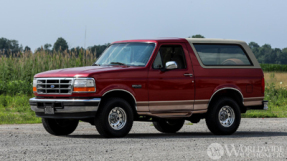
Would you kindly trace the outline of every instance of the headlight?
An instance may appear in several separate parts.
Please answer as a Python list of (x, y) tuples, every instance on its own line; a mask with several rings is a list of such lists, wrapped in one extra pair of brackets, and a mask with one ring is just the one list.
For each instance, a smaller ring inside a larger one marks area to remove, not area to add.
[(96, 90), (95, 80), (92, 78), (75, 78), (73, 86), (74, 86), (73, 91), (74, 92), (95, 92)]
[(37, 81), (34, 77), (33, 82), (33, 92), (36, 93), (37, 91), (37, 87), (36, 89), (37, 85)]

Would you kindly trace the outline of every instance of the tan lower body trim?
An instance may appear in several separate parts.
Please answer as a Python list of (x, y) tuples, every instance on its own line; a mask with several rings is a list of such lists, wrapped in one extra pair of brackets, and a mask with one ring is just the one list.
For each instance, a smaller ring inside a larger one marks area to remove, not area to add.
[(194, 109), (192, 110), (206, 110), (207, 109), (209, 104), (209, 100), (195, 100), (194, 103)]
[(209, 100), (184, 100), (180, 101), (149, 101), (151, 102), (145, 101), (137, 102), (137, 108), (138, 112), (145, 112), (149, 111), (154, 112), (162, 112), (167, 111), (165, 112), (180, 111), (186, 111), (199, 110), (203, 110), (207, 109), (209, 104)]
[(147, 115), (156, 117), (167, 118), (172, 118), (189, 117), (194, 113), (206, 113), (209, 101), (209, 100), (184, 100), (180, 101), (152, 101), (148, 102), (148, 101), (137, 102), (137, 107), (138, 111), (137, 111), (139, 115)]
[(193, 106), (194, 102), (193, 100), (185, 100), (181, 101), (150, 101), (149, 104), (149, 108), (151, 112), (172, 112), (179, 111), (177, 112), (184, 111), (189, 111), (193, 110)]
[(148, 102), (149, 101), (144, 101), (140, 102), (137, 102), (137, 111), (140, 112), (148, 112), (149, 111)]
[[(209, 100), (183, 100), (181, 101), (147, 101), (137, 102), (137, 111), (139, 115), (148, 115), (158, 117), (166, 118), (185, 117), (189, 117), (193, 114), (198, 113), (206, 113), (209, 105)], [(248, 98), (244, 98), (244, 100), (243, 104), (246, 106), (251, 106), (262, 105), (262, 101), (264, 100), (264, 97), (252, 97)]]
[(206, 110), (202, 110), (192, 111), (192, 115), (193, 114), (206, 113), (207, 112), (207, 108)]
[(252, 97), (248, 98), (244, 98), (244, 100), (243, 104), (246, 106), (251, 106), (262, 105), (262, 101), (264, 100), (264, 97)]

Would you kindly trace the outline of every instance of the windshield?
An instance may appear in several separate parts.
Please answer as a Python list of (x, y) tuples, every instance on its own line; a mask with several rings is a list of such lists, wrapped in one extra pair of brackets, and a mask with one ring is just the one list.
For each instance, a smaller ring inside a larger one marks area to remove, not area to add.
[(96, 62), (95, 64), (98, 65), (118, 65), (137, 66), (145, 66), (147, 63), (150, 57), (155, 46), (155, 44), (153, 43), (120, 43), (118, 44), (114, 44), (109, 47), (104, 52)]

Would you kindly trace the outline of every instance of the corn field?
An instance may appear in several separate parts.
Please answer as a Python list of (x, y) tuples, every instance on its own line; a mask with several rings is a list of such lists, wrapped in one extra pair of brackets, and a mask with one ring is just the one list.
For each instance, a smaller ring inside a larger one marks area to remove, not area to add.
[(12, 55), (14, 56), (7, 57), (2, 55), (0, 58), (0, 94), (32, 94), (32, 84), (33, 76), (38, 73), (45, 71), (56, 69), (75, 67), (85, 66), (89, 66), (93, 64), (96, 60), (95, 53), (91, 53), (89, 50), (73, 52), (68, 53), (67, 51), (63, 52), (47, 52), (43, 50), (32, 54), (31, 52), (19, 53)]
[(281, 64), (260, 64), (261, 67), (264, 72), (287, 72), (287, 65), (283, 64), (285, 65)]

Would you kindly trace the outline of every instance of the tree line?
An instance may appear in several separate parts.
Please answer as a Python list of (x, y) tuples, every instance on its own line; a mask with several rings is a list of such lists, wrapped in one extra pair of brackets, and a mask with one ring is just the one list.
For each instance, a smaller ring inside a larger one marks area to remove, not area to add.
[[(251, 49), (255, 55), (259, 63), (266, 64), (287, 64), (287, 48), (279, 49), (281, 48), (272, 48), (270, 44), (265, 44), (261, 46), (257, 43), (255, 42), (251, 42), (248, 44)], [(98, 45), (90, 46), (86, 49), (80, 46), (69, 49), (68, 43), (67, 42), (64, 38), (60, 37), (56, 41), (53, 45), (48, 43), (47, 43), (42, 46), (38, 48), (37, 48), (35, 52), (41, 51), (43, 50), (49, 53), (53, 53), (53, 51), (59, 52), (63, 52), (64, 51), (76, 53), (76, 54), (83, 53), (87, 50), (88, 50), (92, 53), (97, 57), (99, 57), (104, 50), (111, 44), (109, 43), (102, 45)], [(24, 52), (32, 52), (30, 47), (28, 46), (23, 47), (17, 40), (10, 40), (4, 37), (0, 38), (0, 55), (9, 56), (13, 54)], [(205, 38), (205, 37), (199, 34), (191, 36), (188, 38)]]
[[(48, 43), (47, 43), (42, 46), (37, 48), (34, 52), (35, 53), (42, 51), (46, 51), (48, 53), (53, 54), (53, 51), (58, 52), (62, 52), (66, 51), (69, 53), (76, 53), (77, 56), (80, 53), (85, 53), (87, 49), (97, 57), (99, 57), (102, 52), (110, 45), (109, 43), (102, 45), (98, 45), (90, 46), (86, 49), (80, 46), (76, 47), (70, 49), (67, 42), (64, 38), (60, 37), (59, 37), (53, 45)], [(3, 55), (8, 57), (11, 55), (15, 56), (16, 54), (24, 52), (32, 52), (31, 48), (28, 46), (23, 47), (17, 40), (11, 40), (2, 37), (1, 39), (0, 37), (0, 56)]]

